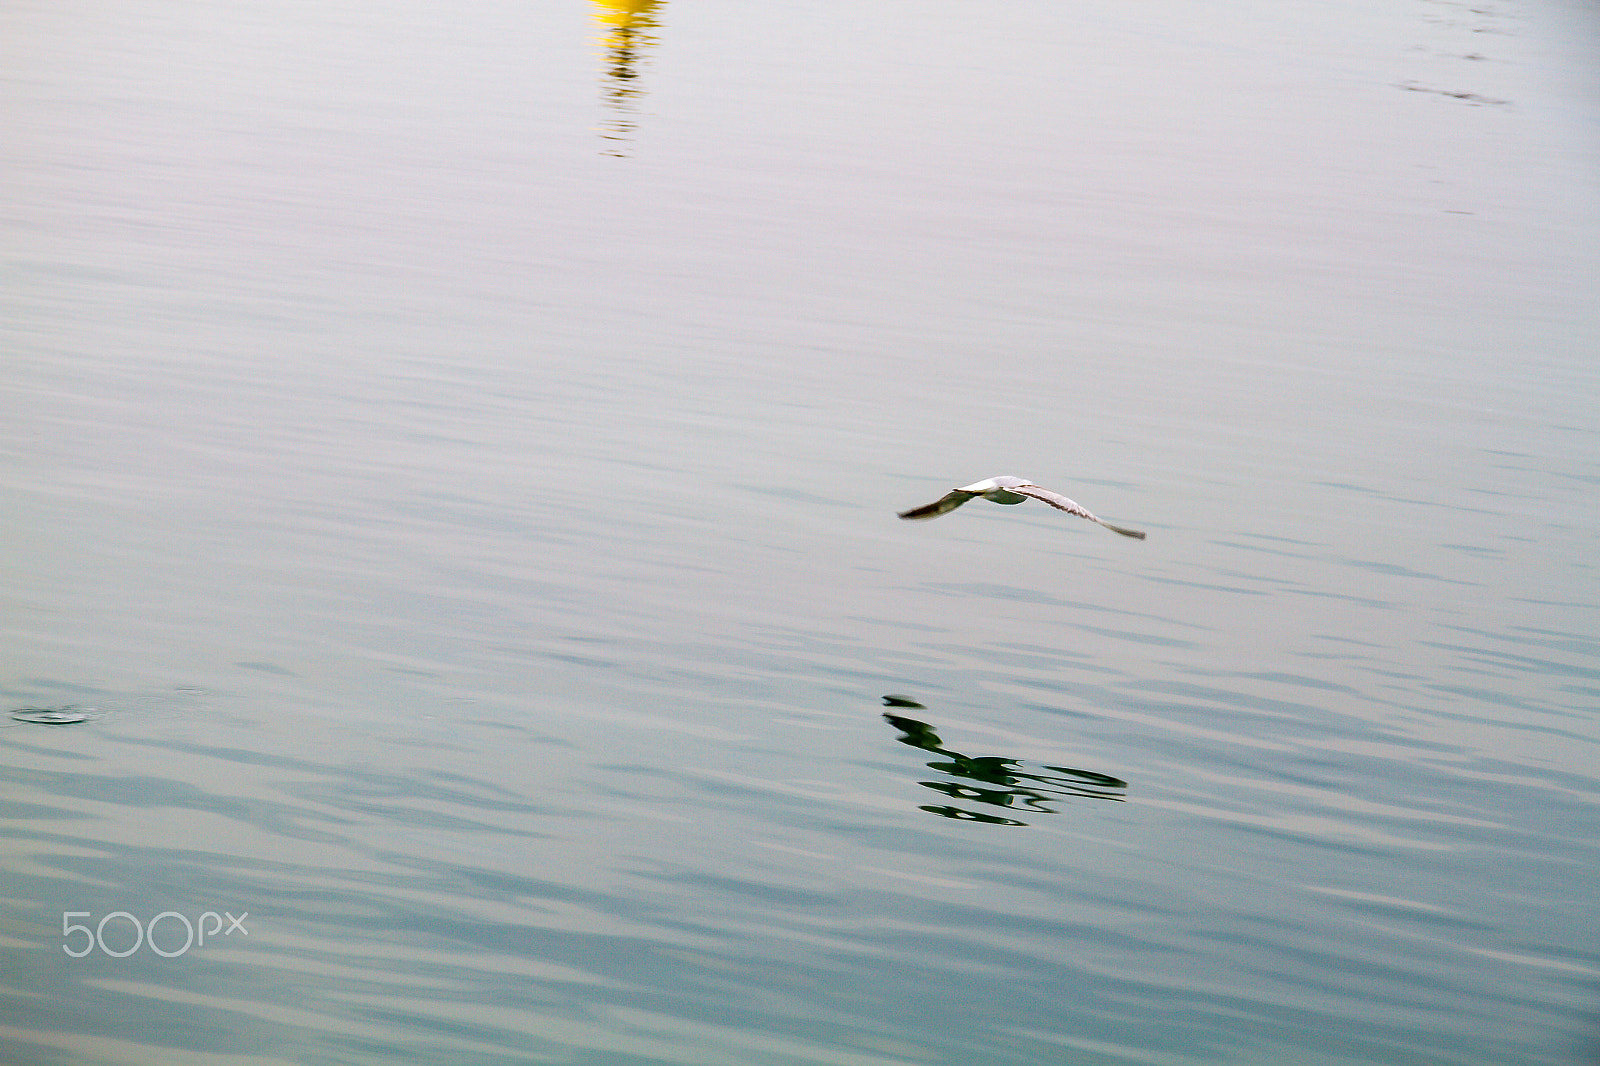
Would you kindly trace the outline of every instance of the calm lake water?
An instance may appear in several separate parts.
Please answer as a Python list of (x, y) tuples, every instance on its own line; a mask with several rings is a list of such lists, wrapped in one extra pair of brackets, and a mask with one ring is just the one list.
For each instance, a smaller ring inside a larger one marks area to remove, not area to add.
[[(1248, 1066), (1581, 1064), (1600, 1061), (1600, 728), (1600, 370), (1600, 98), (1593, 81), (1600, 17), (1579, 2), (1372, 0), (1117, 5), (559, 0), (530, 4), (29, 0), (0, 13), (5, 154), (0, 709), (0, 1060), (10, 1064), (515, 1064), (742, 1066)], [(895, 513), (992, 474), (1022, 474), (1150, 537), (1132, 541), (1032, 502), (901, 523)]]

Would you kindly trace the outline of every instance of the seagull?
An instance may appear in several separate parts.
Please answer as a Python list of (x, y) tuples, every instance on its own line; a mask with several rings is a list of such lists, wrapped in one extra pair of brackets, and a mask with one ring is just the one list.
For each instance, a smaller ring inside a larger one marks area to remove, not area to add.
[(1039, 500), (1053, 507), (1094, 522), (1119, 534), (1138, 539), (1146, 539), (1146, 532), (1116, 526), (1104, 521), (1071, 499), (1047, 489), (1042, 488), (1024, 479), (1012, 476), (997, 476), (963, 487), (954, 489), (936, 502), (899, 513), (899, 518), (907, 520), (925, 520), (937, 517), (954, 510), (975, 497), (981, 497), (999, 504), (1012, 505), (1019, 504), (1028, 498)]

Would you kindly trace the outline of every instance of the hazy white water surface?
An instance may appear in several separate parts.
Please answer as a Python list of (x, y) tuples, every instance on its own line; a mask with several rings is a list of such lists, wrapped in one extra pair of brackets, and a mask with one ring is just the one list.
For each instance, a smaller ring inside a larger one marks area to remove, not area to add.
[[(0, 1058), (9, 1063), (1142, 1064), (1564, 1064), (1595, 1061), (1600, 953), (1593, 922), (1596, 845), (1596, 163), (1592, 19), (1553, 4), (1060, 5), (612, 3), (401, 7), (276, 1), (259, 5), (32, 3), (5, 14), (4, 500), (5, 700), (0, 933)], [(1003, 472), (1030, 477), (1151, 536), (1139, 544), (1037, 505), (973, 505), (927, 525), (893, 518), (954, 486)]]

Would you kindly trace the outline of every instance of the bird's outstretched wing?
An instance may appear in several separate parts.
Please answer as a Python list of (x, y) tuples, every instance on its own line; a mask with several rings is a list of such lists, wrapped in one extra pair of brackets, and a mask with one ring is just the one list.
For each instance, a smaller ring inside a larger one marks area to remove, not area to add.
[(1069, 498), (1035, 485), (1009, 486), (1010, 491), (1036, 499), (1069, 513), (1089, 520), (1122, 535), (1138, 539), (1146, 539), (1146, 532), (1116, 526), (1106, 522)]
[(959, 507), (979, 494), (964, 491), (957, 489), (950, 492), (936, 502), (899, 513), (899, 518), (907, 520), (927, 520), (943, 515)]

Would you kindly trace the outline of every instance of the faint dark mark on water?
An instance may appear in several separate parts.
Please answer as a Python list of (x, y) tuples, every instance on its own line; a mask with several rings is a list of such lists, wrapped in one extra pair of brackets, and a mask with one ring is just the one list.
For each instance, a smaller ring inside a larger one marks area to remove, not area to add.
[(734, 487), (741, 490), (791, 501), (822, 506), (845, 508), (856, 506), (854, 504), (835, 498), (826, 497), (785, 487), (777, 487), (749, 484), (739, 484)]
[(1488, 105), (1495, 106), (1510, 106), (1512, 101), (1487, 97), (1471, 92), (1440, 89), (1423, 86), (1410, 81), (1397, 83), (1395, 87), (1408, 91), (1428, 93), (1439, 95), (1463, 101), (1474, 106)]
[(923, 588), (946, 595), (972, 596), (1011, 602), (1063, 607), (1069, 606), (1079, 611), (1118, 615), (1122, 617), (1155, 621), (1167, 626), (1200, 629), (1208, 628), (1205, 624), (1185, 619), (1081, 601), (1076, 602), (1046, 595), (1037, 591), (1008, 585), (981, 583), (927, 583)]
[(1351, 558), (1337, 558), (1337, 563), (1389, 576), (1440, 582), (1471, 587), (1480, 583), (1427, 573), (1396, 564), (1375, 560), (1363, 560)]
[[(955, 800), (986, 805), (1010, 811), (1043, 814), (1057, 812), (1046, 803), (1073, 798), (1124, 801), (1127, 782), (1109, 775), (1076, 768), (1046, 765), (1047, 774), (1022, 772), (1020, 760), (992, 756), (974, 757), (947, 749), (932, 727), (924, 722), (885, 712), (882, 716), (902, 734), (897, 739), (904, 744), (946, 757), (949, 761), (936, 761), (926, 764), (950, 778), (918, 783)], [(944, 804), (919, 805), (919, 809), (949, 819), (1023, 827), (1029, 823), (1003, 816)], [(885, 705), (900, 708), (926, 709), (908, 696), (888, 695), (882, 697)]]
[(271, 663), (246, 661), (232, 664), (238, 667), (288, 677), (295, 677), (299, 676), (291, 671)]
[(11, 711), (10, 716), (15, 722), (46, 725), (65, 725), (82, 723), (89, 719), (90, 714), (82, 709), (72, 706), (49, 708), (25, 707)]

